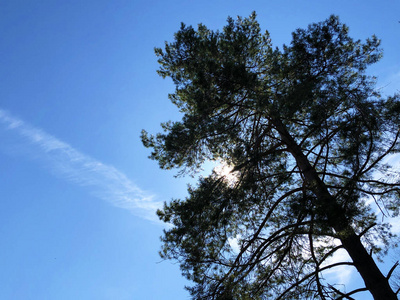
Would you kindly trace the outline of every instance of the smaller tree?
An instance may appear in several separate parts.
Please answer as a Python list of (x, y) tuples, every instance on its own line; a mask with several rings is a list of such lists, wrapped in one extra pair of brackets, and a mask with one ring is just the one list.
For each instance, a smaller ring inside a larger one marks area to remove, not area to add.
[[(378, 222), (377, 215), (368, 204), (371, 200), (394, 217), (399, 213), (400, 188), (399, 173), (383, 162), (387, 156), (399, 152), (400, 104), (399, 96), (384, 98), (374, 88), (374, 80), (364, 74), (367, 66), (378, 61), (381, 56), (378, 40), (375, 36), (363, 43), (349, 37), (347, 28), (334, 15), (325, 21), (294, 32), (292, 43), (281, 50), (272, 47), (268, 32), (262, 34), (254, 14), (247, 18), (229, 19), (223, 30), (214, 32), (199, 24), (198, 30), (183, 25), (175, 35), (175, 42), (165, 44), (165, 49), (156, 49), (161, 67), (158, 73), (164, 77), (171, 77), (177, 90), (169, 96), (183, 114), (182, 121), (162, 123), (165, 133), (150, 136), (143, 131), (142, 139), (145, 146), (153, 148), (151, 156), (165, 169), (179, 167), (185, 172), (196, 171), (205, 160), (220, 160), (232, 167), (233, 181), (214, 171), (208, 177), (200, 178), (198, 186), (189, 188), (189, 196), (183, 200), (173, 200), (158, 212), (161, 219), (174, 225), (163, 236), (162, 257), (179, 261), (184, 275), (196, 284), (189, 289), (194, 299), (351, 299), (356, 292), (369, 291), (375, 299), (397, 299), (387, 279), (378, 268), (373, 258), (384, 254), (393, 236), (387, 225)], [(347, 293), (334, 282), (327, 281), (326, 272), (343, 266), (355, 267), (366, 285)], [(347, 251), (351, 260), (330, 262), (330, 258), (340, 250)]]

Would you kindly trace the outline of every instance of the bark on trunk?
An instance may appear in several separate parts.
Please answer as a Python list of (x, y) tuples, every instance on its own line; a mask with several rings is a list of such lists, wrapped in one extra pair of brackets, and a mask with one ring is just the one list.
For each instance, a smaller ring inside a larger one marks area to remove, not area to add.
[(344, 209), (329, 192), (327, 187), (319, 177), (315, 169), (310, 163), (308, 159), (304, 154), (300, 147), (286, 129), (279, 119), (274, 119), (274, 124), (280, 135), (283, 142), (287, 145), (288, 149), (296, 161), (298, 167), (304, 177), (307, 184), (313, 191), (319, 201), (315, 205), (323, 210), (330, 226), (335, 230), (339, 237), (344, 248), (348, 253), (357, 269), (364, 281), (366, 287), (371, 293), (375, 300), (399, 300), (391, 288), (387, 279), (378, 268), (374, 260), (369, 254), (361, 242), (360, 238), (355, 232), (345, 214)]

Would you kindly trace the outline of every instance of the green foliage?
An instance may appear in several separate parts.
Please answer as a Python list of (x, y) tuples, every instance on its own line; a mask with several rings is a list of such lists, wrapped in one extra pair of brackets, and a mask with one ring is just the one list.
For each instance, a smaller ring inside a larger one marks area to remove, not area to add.
[(179, 261), (184, 275), (196, 284), (189, 289), (194, 299), (338, 299), (345, 297), (339, 288), (325, 278), (326, 271), (344, 265), (357, 267), (369, 289), (368, 274), (363, 274), (358, 261), (329, 263), (330, 257), (343, 248), (351, 254), (350, 239), (357, 240), (363, 249), (375, 254), (384, 253), (385, 247), (379, 248), (380, 239), (387, 246), (392, 236), (385, 224), (378, 224), (376, 215), (367, 203), (372, 199), (383, 209), (394, 215), (398, 214), (400, 183), (393, 170), (382, 162), (387, 155), (399, 152), (400, 104), (399, 96), (384, 98), (374, 88), (374, 79), (365, 75), (367, 66), (378, 61), (381, 56), (378, 39), (374, 37), (364, 42), (350, 38), (346, 27), (335, 16), (294, 32), (292, 43), (281, 50), (272, 46), (268, 32), (262, 33), (253, 13), (249, 18), (230, 19), (222, 31), (212, 31), (200, 23), (197, 29), (183, 25), (175, 35), (175, 41), (155, 50), (160, 66), (159, 75), (172, 78), (177, 90), (168, 97), (184, 113), (181, 121), (161, 124), (165, 132), (152, 136), (143, 131), (142, 138), (144, 145), (153, 149), (151, 156), (165, 169), (177, 167), (187, 172), (196, 171), (206, 160), (220, 160), (233, 167), (237, 180), (230, 182), (216, 172), (199, 180), (197, 187), (190, 187), (187, 199), (170, 201), (158, 214), (162, 220), (173, 225), (163, 236), (162, 257)]

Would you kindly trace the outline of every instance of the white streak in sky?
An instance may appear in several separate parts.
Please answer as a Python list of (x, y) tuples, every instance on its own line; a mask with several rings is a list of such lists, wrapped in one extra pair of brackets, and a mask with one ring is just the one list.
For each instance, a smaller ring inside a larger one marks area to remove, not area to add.
[(40, 159), (44, 159), (50, 166), (51, 170), (55, 172), (62, 177), (80, 186), (89, 187), (89, 190), (96, 196), (111, 203), (115, 206), (129, 210), (136, 215), (149, 220), (156, 221), (155, 210), (161, 207), (161, 202), (154, 202), (154, 196), (147, 193), (142, 190), (122, 173), (112, 166), (104, 164), (78, 151), (68, 144), (54, 137), (40, 129), (36, 128), (13, 116), (6, 111), (0, 109), (0, 129), (12, 132), (18, 136), (24, 147), (38, 149), (35, 153)]

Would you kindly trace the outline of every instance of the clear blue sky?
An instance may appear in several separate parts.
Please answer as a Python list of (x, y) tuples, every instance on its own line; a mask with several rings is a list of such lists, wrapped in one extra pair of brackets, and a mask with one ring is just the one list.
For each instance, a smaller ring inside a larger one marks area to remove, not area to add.
[(293, 30), (336, 14), (349, 26), (352, 37), (364, 39), (375, 33), (382, 41), (385, 57), (370, 71), (379, 77), (378, 85), (386, 93), (392, 93), (400, 88), (400, 4), (399, 0), (369, 1), (268, 1), (264, 0), (146, 1), (99, 0), (57, 1), (0, 0), (0, 201), (0, 299), (22, 300), (37, 299), (148, 299), (187, 299), (189, 294), (182, 288), (186, 283), (180, 274), (178, 265), (161, 261), (158, 254), (163, 226), (155, 221), (154, 208), (160, 202), (185, 195), (187, 178), (174, 179), (175, 171), (161, 171), (155, 162), (147, 159), (149, 151), (142, 146), (139, 137), (141, 129), (157, 132), (160, 122), (180, 117), (166, 96), (173, 88), (171, 81), (161, 79), (156, 73), (157, 65), (153, 48), (171, 40), (182, 22), (193, 25), (201, 22), (213, 29), (222, 28), (228, 16), (247, 16), (255, 9), (262, 28), (270, 31), (274, 45), (279, 46), (290, 41), (290, 35)]

